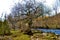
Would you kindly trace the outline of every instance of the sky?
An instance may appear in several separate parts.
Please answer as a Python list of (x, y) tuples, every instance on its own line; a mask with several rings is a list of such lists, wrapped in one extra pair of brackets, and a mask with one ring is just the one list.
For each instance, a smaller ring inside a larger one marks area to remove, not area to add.
[[(22, 4), (26, 3), (22, 0), (0, 0), (0, 18), (2, 15), (2, 13), (6, 12), (7, 15), (12, 11), (10, 10), (15, 4), (16, 3), (20, 2)], [(36, 0), (36, 2), (43, 2), (45, 5), (50, 7), (51, 8), (52, 8), (54, 4), (56, 1), (57, 0), (37, 0), (39, 1)], [(58, 12), (60, 12), (60, 6), (58, 9)], [(4, 17), (5, 16), (1, 17), (4, 18)], [(3, 15), (5, 15), (4, 13)], [(29, 0), (27, 0), (27, 1), (28, 1)], [(53, 11), (54, 13), (54, 10)]]

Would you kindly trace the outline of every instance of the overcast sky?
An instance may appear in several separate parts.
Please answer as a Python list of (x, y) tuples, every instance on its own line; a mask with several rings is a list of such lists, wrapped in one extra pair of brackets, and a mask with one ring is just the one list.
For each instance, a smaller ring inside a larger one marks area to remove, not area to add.
[[(22, 0), (0, 0), (0, 18), (2, 16), (2, 12), (6, 12), (8, 16), (9, 12), (10, 14), (10, 9), (15, 5), (13, 4), (20, 2), (22, 4), (26, 3)], [(36, 0), (36, 2), (44, 2), (45, 5), (50, 7), (51, 9), (56, 1), (57, 3), (57, 0)], [(58, 12), (60, 12), (60, 6), (58, 9)], [(29, 0), (27, 0), (27, 1), (28, 1)], [(54, 11), (53, 10), (53, 12), (54, 12)]]

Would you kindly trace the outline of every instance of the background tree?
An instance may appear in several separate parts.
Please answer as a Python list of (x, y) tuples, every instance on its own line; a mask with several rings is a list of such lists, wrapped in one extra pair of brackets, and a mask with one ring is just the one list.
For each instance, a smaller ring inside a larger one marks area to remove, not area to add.
[(56, 0), (54, 6), (53, 5), (53, 10), (55, 10), (56, 15), (58, 12), (57, 13), (58, 9), (58, 8), (60, 5), (60, 0)]
[(5, 16), (5, 20), (4, 21), (0, 20), (0, 35), (4, 36), (5, 35), (10, 35), (10, 29), (8, 23), (8, 21), (6, 19), (6, 14)]

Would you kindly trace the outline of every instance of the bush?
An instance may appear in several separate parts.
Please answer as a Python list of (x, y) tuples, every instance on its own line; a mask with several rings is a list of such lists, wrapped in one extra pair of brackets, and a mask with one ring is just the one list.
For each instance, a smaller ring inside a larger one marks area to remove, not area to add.
[(4, 22), (0, 21), (0, 35), (9, 35), (10, 33), (10, 29), (8, 25), (8, 23), (5, 19)]

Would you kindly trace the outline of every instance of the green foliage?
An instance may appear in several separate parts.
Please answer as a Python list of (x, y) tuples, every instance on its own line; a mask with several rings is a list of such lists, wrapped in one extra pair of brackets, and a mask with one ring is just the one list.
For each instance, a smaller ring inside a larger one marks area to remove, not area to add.
[(8, 23), (5, 19), (4, 22), (0, 21), (0, 35), (6, 35), (10, 34), (10, 29), (8, 25)]

